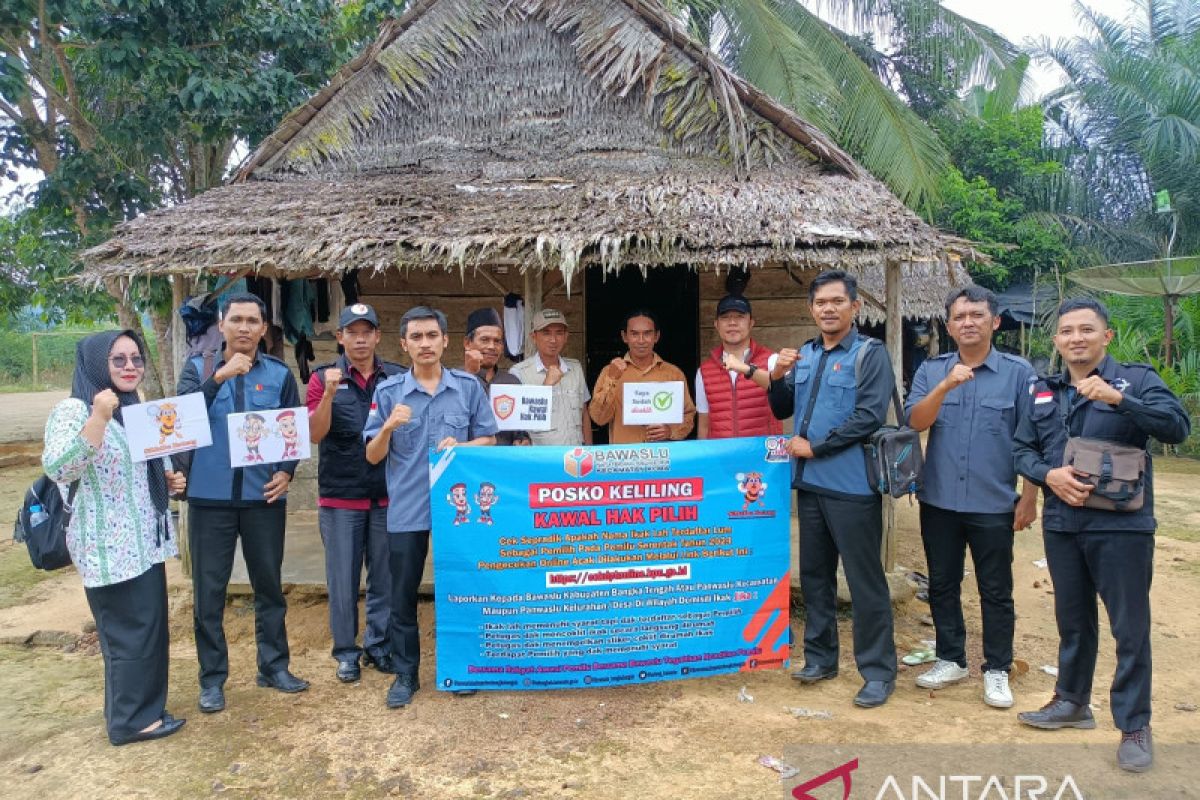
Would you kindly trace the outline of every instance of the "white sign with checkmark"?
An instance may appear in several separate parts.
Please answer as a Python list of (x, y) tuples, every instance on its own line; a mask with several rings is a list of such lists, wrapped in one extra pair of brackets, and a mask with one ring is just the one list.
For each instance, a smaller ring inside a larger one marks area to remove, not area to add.
[(629, 425), (679, 424), (683, 421), (684, 403), (684, 383), (680, 381), (666, 382), (624, 383), (623, 388), (623, 423)]

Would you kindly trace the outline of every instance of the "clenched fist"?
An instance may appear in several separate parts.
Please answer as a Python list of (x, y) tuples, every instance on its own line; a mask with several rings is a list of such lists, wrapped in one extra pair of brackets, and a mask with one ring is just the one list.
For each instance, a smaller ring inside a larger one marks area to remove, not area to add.
[(335, 367), (332, 367), (325, 370), (324, 374), (325, 388), (327, 394), (333, 392), (337, 391), (343, 379), (343, 374), (341, 370)]
[(790, 369), (794, 366), (798, 359), (798, 350), (794, 348), (784, 348), (779, 351), (775, 366), (771, 373), (771, 380), (778, 380), (784, 377)]
[(954, 365), (948, 375), (943, 379), (943, 383), (948, 391), (956, 388), (969, 381), (974, 379), (974, 373), (972, 369), (960, 363)]
[(412, 408), (403, 404), (399, 404), (392, 409), (388, 418), (382, 428), (389, 433), (411, 421), (412, 417)]
[(253, 366), (253, 361), (251, 357), (243, 353), (236, 353), (213, 375), (218, 383), (222, 383), (231, 378), (247, 374)]
[(111, 420), (115, 411), (119, 406), (119, 399), (115, 393), (110, 389), (104, 389), (93, 397), (92, 410), (93, 415), (102, 419), (106, 422)]

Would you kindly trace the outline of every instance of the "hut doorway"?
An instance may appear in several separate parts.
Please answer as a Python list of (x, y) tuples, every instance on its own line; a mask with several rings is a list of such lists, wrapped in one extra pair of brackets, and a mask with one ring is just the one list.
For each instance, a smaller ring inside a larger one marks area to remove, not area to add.
[[(607, 274), (599, 267), (589, 268), (586, 273), (586, 340), (589, 386), (593, 386), (604, 366), (626, 351), (620, 335), (626, 313), (636, 308), (645, 308), (655, 314), (662, 334), (657, 351), (663, 359), (679, 367), (688, 378), (689, 390), (694, 392), (694, 374), (699, 365), (699, 320), (698, 311), (700, 284), (698, 272), (684, 266), (649, 268), (644, 278), (640, 268), (626, 267), (616, 274)], [(607, 443), (607, 430), (596, 429), (596, 444)]]

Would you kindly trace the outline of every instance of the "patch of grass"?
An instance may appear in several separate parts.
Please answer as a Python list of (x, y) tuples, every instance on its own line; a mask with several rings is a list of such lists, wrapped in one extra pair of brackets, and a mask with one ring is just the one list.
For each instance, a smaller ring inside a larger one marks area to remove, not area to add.
[(1200, 459), (1158, 456), (1154, 458), (1154, 471), (1175, 474), (1200, 475)]
[[(22, 604), (36, 585), (55, 574), (35, 569), (30, 562), (26, 547), (4, 536), (0, 540), (0, 608), (6, 608)], [(0, 470), (0, 531), (7, 533), (15, 519), (27, 488), (41, 472), (41, 468), (32, 466)]]
[(1181, 541), (1192, 542), (1200, 542), (1200, 530), (1188, 527), (1180, 527), (1160, 524), (1157, 530), (1158, 535)]
[(25, 545), (12, 542), (0, 543), (0, 608), (7, 608), (27, 603), (33, 590), (38, 584), (58, 573), (35, 569), (30, 562)]

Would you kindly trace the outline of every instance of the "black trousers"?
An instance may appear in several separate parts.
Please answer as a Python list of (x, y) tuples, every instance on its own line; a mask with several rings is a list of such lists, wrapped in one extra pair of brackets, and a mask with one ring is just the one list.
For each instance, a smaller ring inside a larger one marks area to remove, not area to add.
[(411, 532), (389, 533), (389, 561), (392, 577), (392, 599), (390, 623), (390, 633), (391, 651), (397, 666), (397, 672), (417, 678), (420, 660), (420, 643), (418, 623), (418, 591), (425, 564), (429, 542), (429, 530)]
[(285, 624), (286, 604), (281, 581), (286, 515), (286, 505), (278, 504), (238, 508), (189, 505), (189, 538), (193, 572), (194, 610), (194, 628), (200, 671), (200, 687), (222, 686), (229, 675), (228, 653), (223, 624), (227, 590), (239, 537), (254, 597), (258, 669), (263, 673), (270, 674), (289, 667), (289, 652)]
[(961, 602), (961, 591), (966, 549), (970, 548), (980, 600), (983, 629), (983, 670), (1010, 670), (1012, 661), (1015, 620), (1012, 567), (1014, 539), (1013, 527), (1014, 513), (967, 513), (951, 511), (921, 502), (920, 507), (921, 533), (929, 571), (929, 597), (931, 614), (935, 625), (938, 658), (967, 667), (965, 648), (966, 634)]
[[(389, 649), (389, 636), (391, 593), (389, 538), (386, 528), (387, 507), (376, 507), (366, 510), (323, 507), (319, 509), (320, 534), (324, 545), (327, 583), (329, 598), (329, 622), (333, 641), (332, 656), (339, 661), (357, 661), (364, 649), (372, 655), (381, 655)], [(357, 647), (358, 621), (358, 598), (364, 562), (367, 568), (366, 605), (366, 620), (362, 648)]]
[(109, 586), (85, 588), (85, 594), (95, 621), (104, 662), (105, 694), (104, 712), (108, 736), (113, 740), (125, 738), (142, 730), (164, 717), (168, 685), (169, 649), (165, 569), (161, 562), (138, 577)]
[(864, 680), (890, 681), (895, 679), (897, 668), (889, 587), (881, 564), (882, 526), (882, 499), (877, 496), (848, 500), (799, 490), (797, 494), (800, 535), (800, 573), (802, 594), (806, 608), (804, 647), (806, 663), (832, 667), (838, 665), (839, 651), (836, 610), (836, 573), (840, 556), (852, 598), (853, 640), (856, 664)]
[(1060, 636), (1057, 693), (1065, 699), (1082, 705), (1090, 702), (1098, 645), (1098, 619), (1097, 596), (1105, 603), (1117, 649), (1117, 665), (1110, 692), (1110, 703), (1115, 725), (1125, 733), (1139, 729), (1150, 722), (1152, 670), (1150, 639), (1150, 591), (1153, 571), (1154, 535), (1144, 532), (1092, 532), (1076, 534), (1044, 531), (1045, 552), (1054, 587), (1055, 613)]

